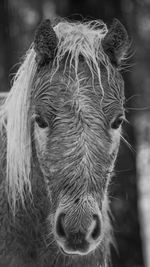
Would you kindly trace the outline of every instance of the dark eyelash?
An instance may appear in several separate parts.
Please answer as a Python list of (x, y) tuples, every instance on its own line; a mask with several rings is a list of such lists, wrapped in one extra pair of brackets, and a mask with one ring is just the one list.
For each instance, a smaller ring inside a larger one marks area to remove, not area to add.
[(124, 117), (121, 113), (121, 115), (119, 115), (115, 118), (116, 119), (112, 121), (111, 124), (111, 128), (114, 129), (118, 129), (123, 122), (124, 121)]
[(47, 127), (48, 127), (48, 123), (42, 116), (38, 115), (36, 115), (35, 120), (39, 127), (43, 129)]

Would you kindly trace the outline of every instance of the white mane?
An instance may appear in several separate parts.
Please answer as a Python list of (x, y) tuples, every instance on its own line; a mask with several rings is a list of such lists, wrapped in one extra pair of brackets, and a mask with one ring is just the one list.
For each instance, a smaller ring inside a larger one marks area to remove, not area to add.
[(15, 208), (17, 197), (21, 197), (22, 202), (24, 202), (24, 197), (25, 189), (27, 189), (31, 192), (30, 176), (31, 162), (31, 148), (30, 125), (29, 117), (30, 97), (30, 92), (32, 83), (36, 70), (35, 56), (35, 52), (33, 48), (29, 49), (29, 50), (23, 63), (19, 69), (14, 79), (13, 85), (9, 94), (4, 103), (0, 109), (0, 127), (2, 132), (5, 127), (7, 138), (7, 142), (6, 175), (6, 180), (8, 192), (8, 196), (14, 210)]
[[(37, 64), (35, 59), (36, 55), (33, 45), (29, 50), (22, 65), (19, 69), (14, 79), (13, 85), (9, 94), (4, 103), (0, 109), (0, 127), (2, 132), (5, 127), (7, 138), (6, 184), (8, 191), (8, 196), (13, 208), (15, 209), (16, 202), (20, 197), (23, 204), (24, 204), (25, 194), (26, 189), (31, 193), (30, 171), (31, 171), (31, 144), (30, 121), (30, 115), (29, 113), (32, 84), (37, 68)], [(70, 66), (73, 59), (75, 63), (75, 70), (77, 74), (79, 55), (82, 55), (86, 61), (93, 74), (98, 76), (101, 88), (102, 88), (101, 81), (101, 75), (99, 66), (99, 62), (105, 65), (109, 72), (110, 65), (108, 60), (102, 49), (102, 41), (107, 32), (107, 26), (101, 21), (95, 21), (88, 23), (77, 23), (61, 22), (57, 25), (54, 28), (59, 40), (58, 49), (55, 61), (57, 68), (61, 60), (68, 51), (71, 57)]]

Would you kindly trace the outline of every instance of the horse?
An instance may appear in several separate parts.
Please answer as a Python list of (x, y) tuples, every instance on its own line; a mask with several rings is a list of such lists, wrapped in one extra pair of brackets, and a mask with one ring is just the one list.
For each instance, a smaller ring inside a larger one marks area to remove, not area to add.
[(123, 25), (115, 18), (109, 28), (102, 20), (70, 22), (64, 19), (53, 25), (50, 20), (46, 18), (37, 28), (33, 42), (30, 47), (14, 78), (10, 92), (6, 95), (2, 95), (0, 110), (0, 201), (0, 267), (17, 267), (109, 267), (111, 262), (110, 247), (114, 242), (110, 208), (109, 207), (109, 185), (114, 169), (119, 147), (122, 130), (122, 123), (125, 119), (124, 100), (124, 83), (121, 72), (122, 67), (127, 55), (129, 44), (129, 40), (127, 32)]

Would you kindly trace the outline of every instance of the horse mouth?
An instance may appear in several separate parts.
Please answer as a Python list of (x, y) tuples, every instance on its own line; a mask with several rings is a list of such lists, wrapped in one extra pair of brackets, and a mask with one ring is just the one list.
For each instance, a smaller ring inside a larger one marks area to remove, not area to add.
[(65, 248), (65, 249), (60, 246), (59, 245), (59, 249), (61, 253), (65, 256), (84, 256), (88, 254), (89, 254), (89, 250), (87, 245), (87, 249), (78, 249), (74, 250), (76, 249), (72, 249), (68, 248), (70, 249)]

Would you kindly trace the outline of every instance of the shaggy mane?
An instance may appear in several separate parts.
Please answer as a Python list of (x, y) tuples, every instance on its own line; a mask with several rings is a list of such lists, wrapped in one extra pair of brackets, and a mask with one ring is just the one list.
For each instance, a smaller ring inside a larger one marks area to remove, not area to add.
[[(26, 192), (32, 194), (30, 177), (31, 167), (31, 139), (30, 126), (31, 122), (30, 107), (30, 102), (33, 79), (34, 79), (37, 69), (36, 54), (33, 45), (28, 51), (24, 61), (15, 76), (11, 90), (2, 106), (0, 108), (0, 129), (1, 133), (6, 132), (7, 145), (6, 168), (6, 185), (9, 201), (13, 210), (15, 210), (17, 202), (20, 198), (23, 205), (24, 203)], [(57, 52), (53, 66), (56, 66), (54, 72), (58, 70), (61, 61), (67, 53), (69, 56), (69, 63), (71, 68), (73, 59), (74, 61), (75, 74), (78, 75), (78, 70), (79, 56), (82, 55), (90, 69), (93, 77), (97, 75), (103, 93), (103, 89), (101, 81), (101, 74), (99, 65), (100, 61), (106, 68), (109, 76), (113, 69), (109, 61), (102, 48), (102, 41), (107, 33), (108, 31), (107, 26), (101, 21), (93, 21), (89, 23), (77, 23), (61, 22), (54, 27), (54, 29), (59, 40)], [(67, 58), (66, 63), (67, 65)]]

